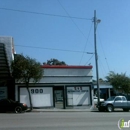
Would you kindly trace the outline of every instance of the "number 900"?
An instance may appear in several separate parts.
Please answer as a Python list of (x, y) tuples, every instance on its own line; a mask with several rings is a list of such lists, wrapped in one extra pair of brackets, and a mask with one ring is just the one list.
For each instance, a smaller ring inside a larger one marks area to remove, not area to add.
[(43, 93), (43, 89), (31, 89), (31, 94), (34, 94)]

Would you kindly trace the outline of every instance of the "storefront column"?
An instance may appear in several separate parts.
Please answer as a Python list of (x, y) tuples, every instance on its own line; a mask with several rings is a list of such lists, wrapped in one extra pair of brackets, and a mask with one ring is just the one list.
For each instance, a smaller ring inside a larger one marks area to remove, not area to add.
[(110, 88), (108, 88), (108, 93), (109, 97), (111, 97)]
[(65, 86), (64, 84), (63, 96), (63, 109), (66, 109), (66, 91)]

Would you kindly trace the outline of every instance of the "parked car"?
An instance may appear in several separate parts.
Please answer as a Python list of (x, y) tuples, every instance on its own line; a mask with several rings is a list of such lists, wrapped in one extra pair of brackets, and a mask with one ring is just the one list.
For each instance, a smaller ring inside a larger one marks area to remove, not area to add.
[(122, 111), (129, 111), (130, 109), (130, 101), (127, 101), (126, 97), (124, 96), (113, 96), (109, 98), (105, 101), (103, 102), (102, 102), (97, 105), (99, 111), (106, 111), (110, 112), (114, 111), (115, 108), (120, 108), (124, 110)]
[[(97, 105), (98, 101), (98, 97), (94, 96), (94, 104)], [(101, 98), (100, 97), (100, 102), (103, 102), (105, 100)]]
[(18, 101), (14, 101), (10, 99), (1, 99), (0, 102), (0, 112), (7, 112), (11, 111), (16, 113), (20, 113), (27, 110), (27, 105), (23, 103), (19, 103)]

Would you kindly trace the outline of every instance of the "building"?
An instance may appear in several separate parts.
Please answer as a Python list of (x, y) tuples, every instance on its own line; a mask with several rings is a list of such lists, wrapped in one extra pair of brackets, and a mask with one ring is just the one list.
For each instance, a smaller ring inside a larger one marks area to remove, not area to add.
[(0, 37), (0, 99), (7, 98), (15, 99), (15, 87), (14, 80), (11, 75), (11, 71), (10, 67), (11, 63), (14, 58), (14, 52), (15, 54), (14, 46), (14, 42), (12, 37)]
[[(109, 82), (99, 82), (100, 94), (100, 98), (106, 99), (105, 100), (111, 96), (115, 96), (117, 94), (115, 90), (114, 91), (112, 84), (111, 86)], [(97, 87), (96, 83), (92, 83), (94, 84), (94, 95), (97, 95)]]
[[(30, 83), (29, 88), (31, 94), (32, 104), (34, 108), (49, 108), (53, 107), (58, 108), (64, 108), (78, 106), (87, 106), (91, 107), (93, 104), (93, 94), (92, 75), (92, 66), (74, 66), (60, 65), (62, 66), (56, 65), (43, 65), (42, 68), (44, 69), (44, 73), (43, 77), (38, 83), (34, 84), (35, 83)], [(16, 83), (15, 88), (15, 99), (21, 102), (23, 102), (30, 106), (28, 93), (26, 88), (25, 84), (21, 83)]]
[[(30, 88), (29, 88), (31, 95), (33, 106), (34, 107), (38, 108), (49, 107), (64, 108), (78, 106), (87, 106), (91, 107), (93, 103), (92, 96), (93, 96), (92, 75), (92, 66), (53, 66), (43, 65), (42, 68), (44, 69), (44, 73), (43, 77), (39, 82), (35, 84), (32, 81), (30, 84)], [(15, 50), (14, 47), (14, 42), (13, 37), (0, 37), (0, 99), (7, 98), (26, 103), (30, 106), (29, 101), (28, 95), (25, 84), (21, 83), (15, 83), (14, 79), (12, 78), (11, 71), (11, 63), (14, 59)]]

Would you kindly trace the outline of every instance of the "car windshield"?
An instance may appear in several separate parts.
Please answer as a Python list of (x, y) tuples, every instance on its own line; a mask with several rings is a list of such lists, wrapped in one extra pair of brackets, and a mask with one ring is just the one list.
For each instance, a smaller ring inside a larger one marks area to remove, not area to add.
[(113, 97), (109, 97), (106, 101), (111, 101), (115, 99), (115, 96), (111, 96)]

